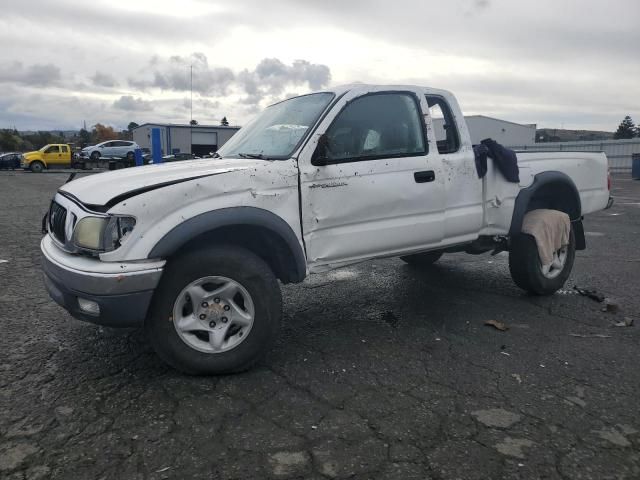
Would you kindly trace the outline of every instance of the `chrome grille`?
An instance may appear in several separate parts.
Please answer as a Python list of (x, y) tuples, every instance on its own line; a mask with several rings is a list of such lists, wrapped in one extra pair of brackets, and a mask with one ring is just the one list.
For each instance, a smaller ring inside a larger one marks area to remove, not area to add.
[(50, 231), (56, 239), (60, 242), (64, 244), (66, 239), (65, 236), (65, 229), (67, 214), (67, 209), (56, 202), (54, 200), (51, 204), (49, 215), (49, 227)]

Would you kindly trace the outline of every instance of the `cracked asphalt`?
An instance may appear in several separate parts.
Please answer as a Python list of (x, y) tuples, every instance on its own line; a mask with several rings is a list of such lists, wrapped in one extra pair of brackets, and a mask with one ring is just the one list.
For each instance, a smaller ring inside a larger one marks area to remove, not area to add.
[[(436, 479), (640, 479), (640, 287), (640, 182), (614, 177), (615, 207), (586, 218), (588, 250), (579, 252), (566, 290), (546, 299), (526, 295), (510, 281), (506, 255), (447, 255), (431, 269), (416, 270), (395, 259), (375, 261), (309, 278), (303, 284), (284, 287), (284, 324), (277, 345), (257, 368), (240, 375), (204, 378), (183, 376), (162, 364), (138, 330), (112, 330), (76, 321), (48, 298), (41, 281), (39, 247), (41, 218), (53, 193), (68, 175), (1, 172), (0, 181), (0, 479), (273, 479), (277, 478)], [(603, 292), (619, 306), (618, 312), (601, 312), (601, 304), (570, 291), (573, 284)], [(504, 332), (483, 324), (488, 320), (502, 321), (510, 328)], [(626, 319), (636, 320), (632, 327), (615, 327)]]

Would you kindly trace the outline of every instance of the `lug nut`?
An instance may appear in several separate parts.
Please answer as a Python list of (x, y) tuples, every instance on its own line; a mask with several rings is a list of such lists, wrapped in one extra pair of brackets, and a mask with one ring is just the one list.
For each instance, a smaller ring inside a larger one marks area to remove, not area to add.
[(210, 321), (209, 324), (210, 328), (214, 328), (216, 325), (215, 321)]
[(220, 298), (214, 298), (214, 303), (216, 303), (216, 304), (220, 303)]
[(199, 317), (202, 321), (203, 320), (206, 318), (206, 315), (204, 314), (200, 314)]
[(205, 301), (206, 302), (202, 302), (201, 306), (204, 308), (207, 308), (208, 307), (208, 303)]
[(226, 305), (222, 308), (226, 311), (229, 311), (230, 310), (230, 306), (228, 305)]
[(221, 317), (222, 324), (223, 323), (227, 323), (228, 319), (227, 317)]

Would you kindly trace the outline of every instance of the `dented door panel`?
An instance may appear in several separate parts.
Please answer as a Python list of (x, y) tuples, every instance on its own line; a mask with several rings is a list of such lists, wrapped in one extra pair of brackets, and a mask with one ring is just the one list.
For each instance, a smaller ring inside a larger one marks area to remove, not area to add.
[[(444, 196), (442, 167), (437, 156), (426, 155), (368, 160), (319, 166), (312, 166), (311, 158), (321, 134), (325, 133), (344, 105), (358, 97), (373, 92), (360, 89), (345, 95), (321, 123), (309, 142), (301, 152), (299, 159), (303, 233), (310, 271), (317, 271), (374, 257), (389, 256), (432, 248), (441, 245), (443, 237), (443, 216)], [(414, 175), (419, 172), (433, 172), (434, 180), (417, 183)], [(416, 97), (420, 99), (420, 92), (416, 91)]]
[[(460, 243), (473, 240), (477, 237), (483, 223), (483, 181), (478, 178), (470, 136), (461, 110), (454, 96), (443, 90), (428, 89), (427, 94), (431, 97), (438, 97), (444, 101), (451, 112), (453, 125), (457, 129), (459, 145), (458, 150), (450, 153), (438, 153), (437, 139), (434, 128), (429, 128), (432, 155), (439, 155), (442, 163), (445, 195), (443, 231), (444, 237), (450, 243)], [(429, 112), (429, 107), (425, 100), (423, 106), (424, 112)], [(429, 118), (428, 123), (431, 127), (433, 119)]]

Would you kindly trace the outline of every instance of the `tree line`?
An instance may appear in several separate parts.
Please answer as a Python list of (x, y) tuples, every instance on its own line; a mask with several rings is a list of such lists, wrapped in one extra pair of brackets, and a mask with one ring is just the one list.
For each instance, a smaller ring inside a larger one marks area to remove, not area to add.
[(134, 122), (130, 122), (126, 130), (116, 131), (113, 127), (104, 125), (100, 123), (93, 125), (90, 130), (82, 128), (70, 136), (65, 134), (61, 131), (55, 131), (21, 132), (15, 129), (0, 129), (0, 151), (6, 152), (13, 151), (27, 151), (36, 150), (48, 144), (65, 143), (75, 145), (76, 147), (83, 148), (88, 145), (110, 140), (132, 140), (132, 130), (139, 125)]
[[(21, 152), (35, 150), (39, 149), (48, 144), (64, 143), (71, 144), (79, 148), (83, 148), (90, 144), (94, 144), (110, 140), (132, 140), (133, 130), (139, 126), (136, 122), (130, 122), (125, 130), (116, 131), (113, 127), (104, 125), (100, 123), (93, 125), (90, 130), (82, 128), (70, 136), (65, 136), (62, 131), (55, 131), (21, 132), (15, 129), (0, 129), (0, 152), (5, 152), (16, 151)], [(220, 122), (221, 126), (229, 126), (229, 123), (225, 115)], [(191, 120), (191, 125), (198, 125), (197, 120)]]

